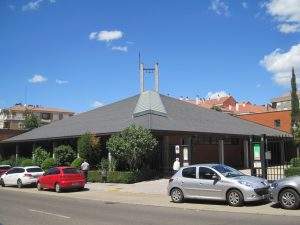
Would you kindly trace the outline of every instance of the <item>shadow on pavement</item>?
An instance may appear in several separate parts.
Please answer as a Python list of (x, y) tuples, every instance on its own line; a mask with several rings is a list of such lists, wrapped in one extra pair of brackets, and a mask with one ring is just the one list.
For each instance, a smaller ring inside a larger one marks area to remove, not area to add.
[[(187, 199), (183, 202), (186, 203), (202, 204), (205, 205), (219, 205), (228, 206), (228, 205), (225, 201), (221, 201), (205, 200), (191, 199)], [(265, 205), (269, 204), (270, 202), (269, 200), (265, 200), (263, 201), (251, 202), (245, 203), (244, 207), (253, 207)], [(173, 204), (177, 204), (179, 203), (175, 203)], [(173, 202), (171, 201), (170, 201), (171, 203)]]

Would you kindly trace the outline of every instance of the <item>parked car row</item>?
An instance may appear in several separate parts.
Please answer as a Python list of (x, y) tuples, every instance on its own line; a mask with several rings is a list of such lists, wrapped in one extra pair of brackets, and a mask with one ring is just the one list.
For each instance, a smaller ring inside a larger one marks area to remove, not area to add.
[(295, 209), (299, 208), (300, 202), (300, 176), (290, 177), (270, 184), (267, 180), (260, 178), (246, 175), (228, 166), (219, 164), (199, 164), (181, 168), (169, 181), (168, 192), (173, 202), (178, 203), (184, 201), (184, 199), (196, 199), (213, 200), (226, 201), (231, 206), (241, 206), (246, 202), (251, 202), (265, 200), (271, 200), (277, 203), (280, 203), (283, 208), (290, 209)]
[(20, 167), (15, 167), (11, 168), (7, 165), (5, 166), (0, 166), (1, 170), (0, 184), (2, 187), (9, 186), (17, 186), (19, 189), (27, 185), (36, 185), (37, 189), (40, 191), (44, 189), (53, 190), (57, 192), (61, 192), (63, 190), (76, 189), (83, 190), (86, 182), (84, 177), (80, 170), (72, 167), (55, 167), (51, 168), (45, 172), (41, 168), (36, 166)]

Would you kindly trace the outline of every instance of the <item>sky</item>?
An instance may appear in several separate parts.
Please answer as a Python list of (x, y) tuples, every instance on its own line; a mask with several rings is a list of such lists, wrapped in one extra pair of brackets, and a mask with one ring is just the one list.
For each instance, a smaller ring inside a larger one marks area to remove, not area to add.
[[(300, 79), (300, 0), (166, 0), (162, 1), (156, 0), (112, 0), (108, 1), (94, 0), (0, 0), (0, 108), (8, 107), (19, 102), (61, 108), (81, 112), (139, 94), (139, 75), (138, 71), (139, 51), (145, 67), (151, 67), (158, 61), (160, 73), (160, 93), (178, 98), (182, 96), (191, 98), (202, 97), (206, 98), (226, 95), (230, 94), (240, 101), (250, 101), (257, 104), (267, 104), (272, 98), (288, 92), (290, 88), (289, 83), (292, 67), (295, 67), (296, 76)], [(149, 75), (146, 79), (146, 88), (152, 89), (152, 79)]]

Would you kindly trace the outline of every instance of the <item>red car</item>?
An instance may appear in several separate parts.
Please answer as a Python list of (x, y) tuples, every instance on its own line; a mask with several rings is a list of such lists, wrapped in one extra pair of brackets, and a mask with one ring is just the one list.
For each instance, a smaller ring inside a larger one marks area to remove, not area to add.
[(9, 165), (0, 165), (0, 176), (7, 172), (10, 168), (11, 170), (11, 166)]
[(38, 190), (49, 189), (53, 189), (58, 193), (62, 191), (62, 190), (73, 189), (77, 189), (81, 190), (84, 189), (85, 183), (85, 179), (83, 175), (80, 170), (77, 169), (72, 167), (53, 167), (48, 170), (44, 175), (39, 177), (37, 181), (37, 188)]

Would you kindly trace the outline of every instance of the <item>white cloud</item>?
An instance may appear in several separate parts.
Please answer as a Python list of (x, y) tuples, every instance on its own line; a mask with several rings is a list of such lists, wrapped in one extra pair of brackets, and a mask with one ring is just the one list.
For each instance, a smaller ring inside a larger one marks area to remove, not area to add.
[(209, 8), (209, 9), (213, 11), (218, 15), (222, 15), (229, 16), (229, 7), (224, 1), (220, 0), (211, 0), (211, 4)]
[(300, 31), (300, 23), (298, 24), (296, 23), (292, 24), (286, 23), (282, 23), (284, 24), (280, 24), (276, 27), (278, 28), (280, 32), (285, 33), (294, 33)]
[(37, 74), (35, 75), (27, 81), (31, 82), (29, 83), (40, 83), (48, 81), (47, 80), (47, 78), (41, 75)]
[[(39, 6), (46, 0), (33, 0), (35, 1), (31, 1), (26, 4), (22, 6), (22, 10), (25, 11), (33, 10), (37, 10), (41, 7)], [(48, 2), (52, 3), (52, 4), (56, 3), (56, 0), (48, 0)]]
[(115, 40), (121, 39), (123, 36), (123, 32), (118, 30), (109, 31), (103, 30), (104, 31), (95, 32), (91, 32), (89, 35), (89, 39), (91, 40), (95, 40), (109, 42)]
[[(261, 65), (266, 68), (266, 70), (270, 72), (273, 76), (273, 80), (280, 85), (284, 85), (289, 84), (291, 76), (291, 71), (293, 66), (295, 69), (295, 71), (300, 71), (300, 42), (299, 44), (292, 46), (289, 50), (285, 52), (280, 49), (277, 49), (272, 52), (264, 57), (260, 62)], [(299, 76), (298, 79), (300, 78)]]
[(274, 17), (274, 19), (280, 24), (276, 27), (278, 28), (280, 32), (287, 33), (292, 33), (299, 32), (300, 30), (300, 1), (298, 0), (270, 0), (265, 4), (262, 6), (266, 8), (267, 13)]
[(112, 50), (126, 52), (128, 51), (128, 47), (126, 46), (114, 46), (113, 45)]
[(246, 9), (248, 8), (248, 3), (247, 2), (243, 2), (241, 3), (243, 8)]
[(70, 83), (68, 81), (64, 80), (56, 79), (56, 83), (60, 85), (63, 84), (65, 84)]
[(94, 101), (92, 105), (93, 108), (102, 107), (104, 104), (98, 101)]
[(91, 32), (89, 35), (89, 39), (92, 40), (96, 39), (97, 37), (97, 32)]
[(215, 99), (228, 96), (230, 95), (225, 91), (221, 90), (222, 91), (212, 92), (208, 92), (206, 98), (207, 99)]

